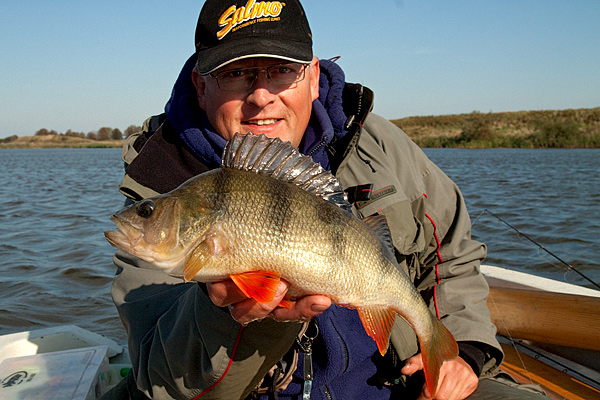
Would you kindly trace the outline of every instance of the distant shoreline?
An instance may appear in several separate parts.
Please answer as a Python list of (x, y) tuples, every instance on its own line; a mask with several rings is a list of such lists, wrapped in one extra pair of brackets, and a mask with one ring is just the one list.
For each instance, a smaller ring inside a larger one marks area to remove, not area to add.
[(391, 121), (405, 131), (420, 147), (437, 148), (594, 148), (600, 148), (600, 107), (589, 109), (579, 109), (490, 113), (473, 112), (469, 114), (411, 117), (393, 120)]
[(125, 140), (93, 140), (84, 138), (74, 137), (63, 135), (44, 135), (42, 136), (31, 136), (15, 137), (4, 139), (0, 139), (0, 149), (14, 149), (18, 148), (23, 149), (60, 148), (121, 148)]
[[(594, 148), (600, 148), (600, 107), (589, 109), (579, 109), (488, 113), (474, 112), (467, 114), (432, 116), (420, 116), (391, 120), (395, 124), (405, 131), (411, 139), (421, 147), (434, 148)], [(59, 134), (55, 135), (29, 136), (0, 139), (0, 149), (13, 148), (121, 148), (125, 140), (95, 140)]]

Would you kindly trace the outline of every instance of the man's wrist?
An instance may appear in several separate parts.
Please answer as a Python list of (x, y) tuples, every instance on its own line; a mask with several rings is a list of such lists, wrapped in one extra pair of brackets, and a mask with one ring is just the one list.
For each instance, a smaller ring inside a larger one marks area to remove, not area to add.
[(480, 376), (486, 359), (486, 355), (485, 351), (478, 347), (476, 342), (458, 342), (459, 352), (459, 356), (466, 362), (467, 362), (477, 376)]

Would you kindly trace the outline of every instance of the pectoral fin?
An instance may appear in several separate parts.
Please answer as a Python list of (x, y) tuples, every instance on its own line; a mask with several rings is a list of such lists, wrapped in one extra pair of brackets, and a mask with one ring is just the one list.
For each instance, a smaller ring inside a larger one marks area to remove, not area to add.
[(273, 300), (279, 286), (280, 280), (279, 275), (273, 273), (261, 271), (254, 271), (240, 274), (232, 275), (229, 276), (236, 285), (247, 297), (252, 298), (261, 303), (267, 303)]
[(389, 339), (393, 325), (395, 321), (395, 312), (385, 306), (377, 306), (375, 307), (356, 307), (366, 332), (376, 343), (381, 356), (386, 354), (389, 343)]
[(216, 257), (226, 253), (229, 249), (229, 239), (225, 233), (220, 228), (215, 226), (210, 229), (206, 234), (204, 240), (198, 244), (191, 254), (190, 258), (184, 267), (183, 273), (185, 282), (191, 281), (207, 262), (210, 257)]
[(185, 282), (191, 281), (200, 270), (206, 262), (209, 252), (207, 242), (203, 241), (194, 249), (190, 258), (184, 267), (183, 274)]

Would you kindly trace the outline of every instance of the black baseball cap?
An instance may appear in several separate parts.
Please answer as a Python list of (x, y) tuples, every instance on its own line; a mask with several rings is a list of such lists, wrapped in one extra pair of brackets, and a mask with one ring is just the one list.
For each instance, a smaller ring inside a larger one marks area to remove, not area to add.
[(266, 1), (207, 0), (202, 8), (198, 21), (195, 34), (195, 43), (198, 60), (197, 66), (200, 74), (208, 74), (232, 62), (246, 58), (257, 57), (277, 58), (291, 62), (310, 63), (313, 57), (312, 42), (312, 34), (303, 7), (298, 0)]

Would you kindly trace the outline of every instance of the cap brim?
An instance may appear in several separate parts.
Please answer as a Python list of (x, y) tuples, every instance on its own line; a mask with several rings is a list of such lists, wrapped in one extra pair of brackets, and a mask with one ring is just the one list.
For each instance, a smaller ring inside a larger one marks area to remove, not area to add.
[(308, 43), (303, 42), (285, 41), (270, 39), (262, 39), (259, 41), (255, 38), (249, 37), (230, 41), (208, 49), (198, 50), (198, 62), (197, 66), (200, 74), (206, 75), (215, 71), (233, 62), (245, 59), (257, 57), (266, 58), (276, 58), (291, 62), (310, 63), (313, 57), (312, 46)]

